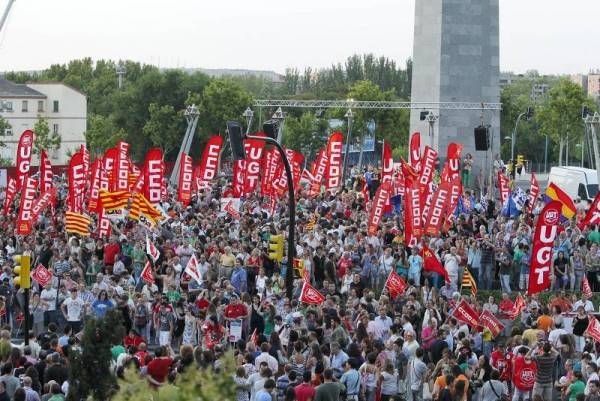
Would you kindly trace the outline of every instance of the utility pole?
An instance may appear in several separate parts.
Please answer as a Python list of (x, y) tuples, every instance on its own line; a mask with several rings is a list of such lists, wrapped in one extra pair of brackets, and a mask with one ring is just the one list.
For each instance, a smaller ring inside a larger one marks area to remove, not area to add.
[(596, 169), (598, 180), (600, 183), (600, 156), (597, 135), (597, 129), (600, 124), (600, 115), (597, 111), (593, 115), (584, 113), (583, 117), (584, 123), (590, 127), (592, 139), (592, 143)]
[(2, 32), (2, 29), (5, 24), (12, 6), (16, 0), (9, 0), (4, 12), (1, 18), (0, 19), (0, 32)]
[(123, 63), (121, 62), (120, 61), (118, 65), (116, 68), (116, 73), (118, 77), (118, 89), (122, 89), (124, 76), (126, 72), (126, 69)]

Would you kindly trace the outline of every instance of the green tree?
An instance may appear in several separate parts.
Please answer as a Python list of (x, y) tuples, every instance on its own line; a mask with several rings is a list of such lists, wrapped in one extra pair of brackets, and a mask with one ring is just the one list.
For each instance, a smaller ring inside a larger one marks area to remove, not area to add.
[(87, 130), (85, 135), (87, 144), (92, 155), (100, 155), (107, 149), (116, 145), (119, 139), (126, 139), (125, 131), (117, 129), (117, 128), (111, 116), (105, 116), (97, 114), (92, 114), (88, 115)]
[(37, 120), (34, 126), (33, 130), (35, 135), (34, 138), (33, 150), (34, 154), (40, 154), (41, 150), (45, 150), (50, 151), (55, 150), (59, 148), (61, 144), (61, 139), (60, 135), (54, 132), (50, 133), (50, 130), (48, 122), (46, 118), (38, 114)]
[[(326, 134), (326, 127), (327, 121), (324, 119), (317, 119), (314, 113), (310, 112), (305, 112), (299, 117), (292, 116), (285, 119), (283, 134), (283, 142), (285, 146), (298, 151), (308, 148), (310, 153), (314, 155), (323, 145), (323, 138)], [(307, 153), (305, 157), (309, 156)]]
[(197, 94), (191, 94), (188, 99), (187, 104), (196, 103), (199, 107), (199, 123), (205, 136), (222, 133), (225, 129), (225, 124), (227, 120), (240, 120), (245, 109), (253, 104), (253, 99), (250, 94), (234, 81), (227, 79), (217, 79), (210, 82), (204, 89), (201, 95)]
[(159, 105), (153, 102), (149, 106), (149, 118), (143, 128), (143, 132), (150, 140), (153, 146), (160, 147), (166, 155), (174, 150), (181, 142), (184, 132), (183, 122), (184, 120), (182, 113), (177, 113), (172, 105)]
[[(0, 116), (0, 136), (4, 136), (6, 135), (6, 131), (12, 129), (12, 127), (10, 123), (5, 119)], [(5, 145), (6, 144), (2, 141), (0, 141), (0, 147), (4, 147)]]
[(594, 104), (591, 98), (587, 96), (582, 87), (572, 82), (566, 78), (561, 78), (555, 86), (551, 88), (546, 99), (536, 110), (537, 119), (540, 128), (543, 133), (549, 135), (559, 146), (559, 165), (563, 165), (563, 152), (568, 140), (579, 144), (584, 133), (584, 126), (581, 116), (581, 110), (582, 106), (587, 105), (590, 109), (594, 109)]

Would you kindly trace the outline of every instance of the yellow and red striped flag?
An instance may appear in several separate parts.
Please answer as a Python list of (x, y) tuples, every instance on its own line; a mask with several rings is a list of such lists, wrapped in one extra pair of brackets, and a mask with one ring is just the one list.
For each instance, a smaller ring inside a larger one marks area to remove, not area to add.
[(75, 233), (84, 236), (89, 236), (90, 234), (89, 226), (92, 220), (87, 216), (83, 214), (67, 211), (65, 214), (65, 221), (66, 219), (65, 229), (67, 233)]

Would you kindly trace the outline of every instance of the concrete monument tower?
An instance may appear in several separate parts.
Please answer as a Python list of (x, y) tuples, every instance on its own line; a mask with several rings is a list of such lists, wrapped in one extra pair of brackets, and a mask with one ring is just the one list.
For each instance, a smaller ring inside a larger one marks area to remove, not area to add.
[[(500, 103), (499, 73), (499, 0), (416, 0), (413, 60), (412, 91), (411, 98), (412, 102), (455, 102)], [(434, 107), (430, 112), (439, 118), (435, 123), (431, 137), (429, 123), (420, 119), (422, 110), (415, 109), (411, 111), (411, 133), (417, 131), (421, 132), (421, 145), (431, 145), (439, 151), (440, 157), (445, 158), (448, 143), (455, 142), (464, 144), (463, 155), (469, 152), (474, 156), (476, 166), (482, 166), (486, 156), (486, 152), (475, 152), (474, 128), (481, 123), (481, 110), (440, 110)], [(494, 154), (499, 148), (499, 132), (500, 118), (499, 111), (488, 111), (483, 112), (485, 125), (491, 125), (490, 132), (493, 136), (493, 148)]]

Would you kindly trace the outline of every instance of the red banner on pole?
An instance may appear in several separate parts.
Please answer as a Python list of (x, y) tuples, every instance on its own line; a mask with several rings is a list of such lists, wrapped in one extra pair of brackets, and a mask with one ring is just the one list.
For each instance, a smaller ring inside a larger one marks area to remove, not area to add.
[(215, 135), (210, 138), (205, 146), (200, 163), (198, 176), (196, 178), (196, 185), (198, 190), (210, 188), (210, 182), (217, 176), (219, 164), (219, 158), (223, 141), (222, 137), (218, 135)]
[(579, 226), (581, 230), (582, 229), (587, 226), (592, 225), (596, 225), (600, 224), (600, 191), (596, 196), (591, 206), (587, 212), (584, 219), (581, 222)]
[(593, 294), (591, 287), (588, 281), (587, 276), (586, 274), (583, 275), (582, 284), (582, 293), (586, 299), (588, 299), (592, 298)]
[(157, 204), (161, 202), (163, 191), (164, 165), (162, 158), (162, 150), (158, 148), (152, 148), (147, 152), (144, 164), (144, 197), (153, 204)]
[(48, 157), (46, 150), (42, 149), (40, 155), (40, 190), (43, 194), (48, 191), (52, 188), (53, 174), (51, 163)]
[(589, 321), (590, 319), (588, 326), (583, 334), (585, 335), (583, 336), (588, 336), (594, 339), (595, 341), (600, 342), (600, 322), (598, 322), (597, 318), (592, 314), (589, 315)]
[(7, 186), (4, 203), (3, 213), (5, 216), (8, 215), (11, 206), (14, 200), (17, 190), (17, 184), (16, 180), (11, 177), (8, 180)]
[(424, 232), (428, 235), (437, 236), (440, 231), (442, 223), (445, 219), (451, 199), (451, 190), (452, 184), (449, 182), (443, 182), (432, 197), (430, 209), (429, 207), (427, 218), (424, 220), (426, 224)]
[(512, 320), (516, 319), (516, 318), (526, 307), (526, 303), (524, 299), (520, 293), (517, 296), (513, 305), (513, 309), (510, 316)]
[(529, 206), (530, 210), (533, 210), (535, 203), (536, 200), (540, 192), (540, 188), (537, 180), (534, 173), (532, 173), (531, 176), (530, 188), (529, 199)]
[(340, 189), (343, 184), (341, 181), (342, 179), (342, 166), (343, 134), (339, 132), (335, 132), (330, 135), (327, 147), (327, 153), (328, 159), (325, 182), (326, 182), (326, 191), (335, 194)]
[(314, 197), (318, 196), (321, 189), (321, 185), (327, 169), (327, 165), (328, 159), (327, 153), (325, 149), (320, 149), (314, 164), (314, 168), (311, 172), (313, 176), (313, 179), (311, 183), (310, 188), (309, 196)]
[(121, 191), (129, 189), (129, 156), (128, 154), (130, 145), (123, 141), (119, 141), (117, 145), (117, 157), (115, 163), (115, 175), (113, 191)]
[(190, 203), (192, 194), (193, 169), (192, 164), (192, 159), (188, 154), (183, 153), (180, 162), (180, 169), (178, 191), (178, 201), (181, 202), (185, 207)]
[(421, 165), (420, 136), (420, 132), (416, 132), (411, 136), (410, 145), (409, 163), (413, 169), (418, 172), (420, 171)]
[(390, 182), (383, 182), (379, 187), (373, 199), (369, 220), (368, 229), (368, 234), (372, 236), (376, 234), (382, 217), (383, 216), (386, 203), (390, 196), (391, 192), (391, 186)]
[(36, 195), (37, 181), (30, 177), (26, 177), (21, 193), (21, 197), (19, 213), (17, 225), (17, 234), (24, 235), (29, 235), (32, 231), (33, 219), (32, 210)]
[(47, 207), (54, 204), (56, 193), (56, 188), (51, 188), (51, 189), (41, 194), (41, 196), (34, 203), (31, 213), (32, 217), (32, 221), (36, 222), (38, 218), (43, 210)]
[(448, 273), (445, 268), (440, 261), (433, 252), (433, 251), (424, 244), (422, 246), (421, 255), (423, 259), (423, 270), (428, 271), (434, 272), (440, 275), (444, 278), (446, 282), (450, 282)]
[(392, 299), (394, 299), (398, 296), (403, 294), (407, 287), (407, 285), (404, 281), (401, 276), (397, 274), (393, 269), (389, 275), (387, 279), (384, 287), (387, 288)]
[(411, 247), (415, 247), (422, 234), (422, 221), (420, 195), (420, 186), (417, 174), (408, 164), (402, 161), (402, 169), (405, 182), (404, 213), (405, 239), (406, 246)]
[(16, 181), (17, 185), (17, 192), (23, 187), (25, 178), (29, 175), (31, 159), (32, 155), (33, 148), (34, 134), (31, 130), (25, 130), (22, 134), (19, 140), (17, 151), (16, 167), (17, 173), (17, 177)]
[(112, 190), (115, 185), (114, 183), (116, 174), (115, 173), (115, 167), (117, 162), (118, 154), (118, 148), (110, 148), (105, 151), (103, 158), (103, 168), (105, 172), (108, 179), (108, 186), (107, 190)]
[(494, 338), (500, 335), (505, 326), (488, 310), (484, 310), (479, 317), (482, 326), (488, 329), (491, 333)]
[(532, 252), (530, 267), (529, 284), (528, 293), (529, 295), (541, 292), (550, 287), (550, 275), (552, 266), (552, 253), (553, 243), (557, 233), (561, 214), (562, 203), (558, 201), (552, 201), (547, 204), (539, 215), (533, 239)]
[[(88, 211), (99, 212), (99, 199), (100, 185), (102, 169), (102, 161), (96, 158), (92, 164), (91, 172), (91, 176), (90, 195), (88, 199)], [(105, 184), (108, 184), (107, 179)], [(104, 189), (107, 190), (108, 188)]]
[(85, 170), (83, 159), (83, 155), (80, 151), (72, 155), (69, 166), (68, 175), (69, 190), (68, 195), (68, 204), (69, 210), (75, 213), (82, 213), (83, 209), (83, 198), (86, 181)]
[(474, 328), (479, 327), (479, 316), (473, 308), (463, 299), (454, 309), (451, 316), (462, 322)]
[(456, 178), (460, 176), (460, 156), (464, 145), (455, 143), (449, 143), (447, 150), (447, 159), (445, 163), (444, 168), (441, 175), (441, 182), (452, 181)]
[(36, 268), (31, 272), (31, 278), (33, 278), (42, 288), (46, 286), (52, 280), (53, 276), (53, 274), (43, 265), (42, 264), (38, 264)]
[(141, 277), (143, 281), (150, 285), (153, 285), (155, 281), (151, 265), (149, 261), (147, 261), (141, 273)]
[(508, 181), (508, 177), (505, 175), (500, 171), (498, 171), (498, 182), (501, 201), (503, 205), (507, 200), (509, 196), (510, 192)]
[[(263, 140), (255, 139), (244, 139), (244, 146), (246, 154), (246, 158), (244, 161), (244, 169), (243, 190), (245, 195), (248, 195), (255, 191), (258, 186), (260, 178), (260, 169), (265, 142)], [(263, 132), (258, 132), (253, 135), (264, 137), (266, 136)]]

